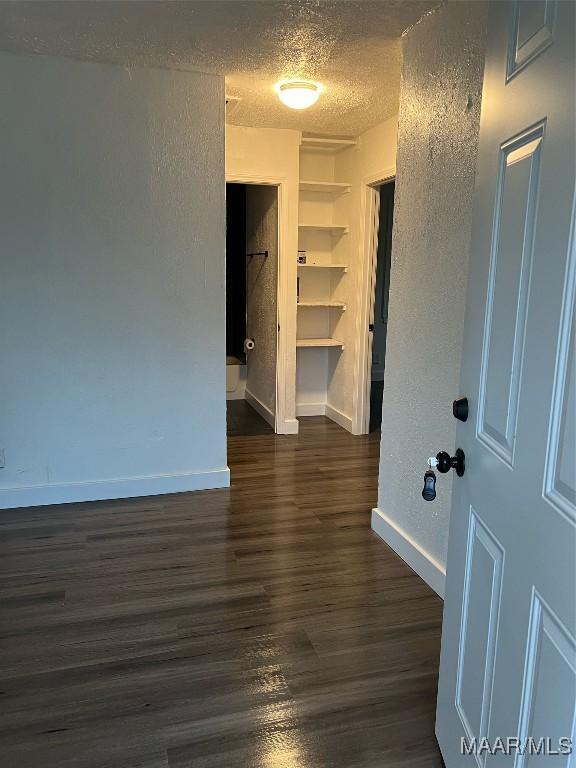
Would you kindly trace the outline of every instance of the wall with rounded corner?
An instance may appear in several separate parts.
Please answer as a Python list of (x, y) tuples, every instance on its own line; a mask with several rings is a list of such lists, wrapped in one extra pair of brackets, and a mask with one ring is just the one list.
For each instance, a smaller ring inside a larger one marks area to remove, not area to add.
[(474, 2), (448, 2), (411, 29), (403, 38), (403, 65), (398, 130), (398, 149), (381, 444), (378, 508), (373, 513), (373, 526), (440, 594), (443, 590), (451, 498), (451, 476), (440, 477), (437, 498), (432, 504), (424, 502), (421, 496), (426, 459), (441, 450), (453, 450), (456, 424), (451, 411), (452, 400), (458, 396), (467, 273), (483, 75), (486, 3)]

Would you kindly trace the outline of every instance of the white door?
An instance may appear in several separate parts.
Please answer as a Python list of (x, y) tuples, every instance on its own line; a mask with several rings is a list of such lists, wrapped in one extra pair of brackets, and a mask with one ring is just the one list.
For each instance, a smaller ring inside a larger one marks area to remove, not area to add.
[(276, 429), (277, 357), (278, 318), (277, 301), (278, 265), (278, 187), (270, 185), (247, 185), (246, 186), (246, 249), (247, 253), (246, 282), (246, 337), (253, 340), (254, 348), (247, 352), (246, 400)]
[[(447, 768), (463, 766), (576, 766), (576, 755), (543, 755), (542, 751), (568, 751), (562, 738), (575, 740), (576, 674), (576, 613), (575, 312), (576, 259), (574, 237), (574, 2), (492, 2), (490, 10), (461, 384), (461, 393), (470, 399), (468, 422), (459, 424), (456, 443), (466, 452), (466, 474), (456, 479), (451, 518), (436, 731)], [(461, 755), (461, 738), (477, 745), (478, 756)], [(506, 738), (518, 738), (525, 754)]]

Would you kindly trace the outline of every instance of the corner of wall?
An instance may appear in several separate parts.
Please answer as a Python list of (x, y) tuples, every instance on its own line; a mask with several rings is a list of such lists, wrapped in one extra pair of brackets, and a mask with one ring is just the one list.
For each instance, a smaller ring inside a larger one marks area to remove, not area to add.
[(456, 427), (451, 415), (451, 401), (458, 396), (467, 277), (484, 61), (486, 4), (449, 2), (411, 29), (403, 39), (403, 60), (398, 127), (398, 152), (384, 392), (379, 490), (379, 508), (373, 516), (373, 527), (436, 591), (441, 592), (448, 543), (451, 481), (443, 484), (443, 496), (436, 501), (433, 515), (422, 504), (419, 489), (427, 455), (440, 449), (449, 450), (454, 446)]
[(371, 524), (374, 532), (394, 550), (440, 597), (444, 600), (446, 574), (445, 567), (440, 563), (413, 538), (412, 538), (379, 508), (373, 508)]

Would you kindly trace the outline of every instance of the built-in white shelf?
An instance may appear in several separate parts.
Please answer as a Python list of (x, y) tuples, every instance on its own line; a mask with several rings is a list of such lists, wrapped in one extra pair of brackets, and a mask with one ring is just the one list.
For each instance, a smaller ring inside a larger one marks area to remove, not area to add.
[(351, 188), (351, 184), (347, 183), (335, 182), (311, 181), (300, 181), (299, 186), (301, 192), (314, 192), (327, 193), (336, 195), (349, 192)]
[(342, 270), (346, 272), (348, 268), (348, 264), (338, 263), (329, 263), (317, 264), (308, 263), (304, 264), (299, 264), (297, 265), (299, 269), (338, 269)]
[(298, 307), (305, 307), (333, 308), (345, 311), (346, 307), (345, 303), (337, 301), (325, 300), (302, 300), (298, 302)]
[(356, 146), (358, 142), (354, 139), (341, 139), (325, 137), (302, 137), (301, 144), (303, 149), (310, 149), (318, 151), (333, 152), (337, 152)]
[(299, 230), (307, 231), (320, 231), (329, 232), (336, 235), (341, 234), (347, 234), (349, 231), (349, 227), (346, 225), (340, 225), (334, 224), (330, 225), (310, 224), (299, 224)]
[(310, 348), (333, 347), (343, 348), (344, 346), (343, 342), (330, 338), (305, 338), (301, 339), (297, 339), (296, 344), (297, 348)]

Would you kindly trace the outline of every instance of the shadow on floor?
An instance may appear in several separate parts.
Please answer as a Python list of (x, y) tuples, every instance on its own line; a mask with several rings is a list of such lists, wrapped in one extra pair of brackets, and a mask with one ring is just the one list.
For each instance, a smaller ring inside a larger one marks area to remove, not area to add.
[(229, 400), (227, 403), (227, 434), (234, 437), (273, 434), (275, 430), (244, 400)]

